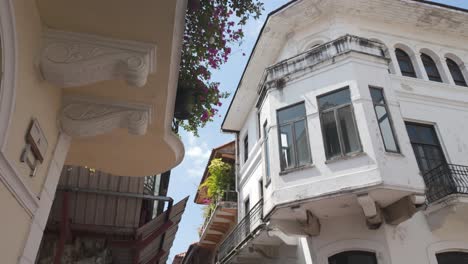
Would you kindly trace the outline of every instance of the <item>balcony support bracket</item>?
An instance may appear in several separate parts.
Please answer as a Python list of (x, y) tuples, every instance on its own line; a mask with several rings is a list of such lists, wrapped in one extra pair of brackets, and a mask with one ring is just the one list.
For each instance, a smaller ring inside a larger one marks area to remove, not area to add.
[(411, 196), (407, 196), (403, 198), (388, 206), (383, 209), (384, 214), (386, 223), (393, 225), (397, 225), (411, 218), (417, 211), (416, 207)]
[(358, 196), (358, 202), (361, 206), (363, 210), (364, 214), (366, 218), (366, 223), (369, 229), (373, 230), (378, 229), (381, 225), (383, 221), (383, 218), (381, 210), (379, 206), (370, 195), (366, 194)]

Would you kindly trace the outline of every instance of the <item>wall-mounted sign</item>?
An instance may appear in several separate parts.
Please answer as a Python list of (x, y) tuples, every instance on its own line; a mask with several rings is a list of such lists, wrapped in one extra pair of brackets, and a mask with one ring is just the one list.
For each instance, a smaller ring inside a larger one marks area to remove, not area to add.
[(21, 156), (20, 160), (28, 165), (31, 170), (30, 176), (34, 176), (38, 165), (38, 163), (42, 163), (45, 157), (48, 147), (48, 143), (46, 138), (41, 128), (37, 119), (32, 119), (30, 127), (26, 135), (26, 145)]

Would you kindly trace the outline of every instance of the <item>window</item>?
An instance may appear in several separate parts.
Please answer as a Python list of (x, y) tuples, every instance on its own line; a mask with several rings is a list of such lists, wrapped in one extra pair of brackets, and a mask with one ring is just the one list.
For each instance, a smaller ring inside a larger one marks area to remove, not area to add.
[(260, 199), (263, 199), (264, 195), (263, 188), (263, 182), (262, 178), (259, 182), (259, 189)]
[(412, 77), (416, 78), (417, 77), (414, 69), (413, 64), (409, 55), (404, 51), (400, 49), (396, 49), (395, 51), (399, 66), (400, 66), (400, 69), (403, 76)]
[(423, 53), (422, 52), (421, 57), (422, 61), (428, 76), (429, 80), (438, 82), (442, 82), (442, 80), (439, 72), (435, 62), (434, 61), (431, 57)]
[(431, 125), (412, 123), (407, 122), (406, 125), (407, 130), (413, 149), (419, 167), (422, 173), (424, 173), (446, 162), (441, 146), (436, 134), (434, 127)]
[(370, 87), (370, 90), (376, 116), (380, 130), (385, 149), (388, 152), (399, 152), (399, 147), (395, 137), (390, 115), (386, 101), (384, 95), (383, 89), (380, 88)]
[(443, 252), (445, 253), (440, 253), (436, 254), (436, 256), (438, 264), (457, 264), (468, 263), (468, 253), (464, 252)]
[(280, 149), (281, 169), (284, 170), (303, 166), (311, 162), (311, 157), (309, 148), (308, 133), (307, 127), (305, 106), (303, 102), (278, 110), (277, 114), (279, 134)]
[(351, 102), (350, 92), (349, 88), (345, 88), (318, 97), (318, 102), (322, 127), (322, 131), (324, 139), (325, 148), (327, 159), (331, 159), (335, 157), (345, 156), (354, 153), (362, 151), (357, 128), (355, 122), (354, 112)]
[(328, 260), (329, 264), (375, 264), (379, 263), (377, 261), (376, 254), (372, 252), (360, 251), (345, 251), (347, 252), (342, 252), (334, 255), (329, 258)]
[(249, 149), (248, 142), (248, 136), (247, 134), (244, 138), (243, 142), (244, 146), (244, 164), (248, 159), (248, 153)]
[(448, 67), (452, 77), (456, 85), (463, 86), (468, 86), (461, 70), (458, 64), (454, 61), (448, 58), (446, 59), (447, 65)]
[(264, 143), (263, 141), (264, 147), (264, 154), (265, 164), (266, 186), (267, 184), (267, 187), (271, 180), (270, 175), (270, 167), (269, 150), (268, 131), (267, 122), (266, 120), (263, 126), (263, 131)]
[(250, 201), (249, 197), (247, 197), (244, 202), (244, 216), (247, 216), (249, 212), (250, 208)]

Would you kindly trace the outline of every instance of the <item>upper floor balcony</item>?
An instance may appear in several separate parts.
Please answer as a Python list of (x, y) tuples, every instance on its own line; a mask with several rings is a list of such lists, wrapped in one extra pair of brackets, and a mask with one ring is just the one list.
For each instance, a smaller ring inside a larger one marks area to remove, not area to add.
[(453, 195), (458, 196), (468, 196), (468, 166), (451, 164), (443, 164), (429, 171), (424, 174), (424, 179), (426, 183), (427, 188), (426, 197), (429, 204), (440, 202), (441, 200)]
[(263, 200), (261, 200), (251, 208), (245, 215), (245, 216), (229, 234), (219, 247), (218, 254), (218, 263), (229, 263), (230, 260), (235, 257), (239, 258), (241, 255), (245, 258), (247, 254), (251, 258), (254, 253), (249, 251), (243, 250), (247, 244), (258, 235), (259, 231), (265, 226), (263, 219)]
[(203, 225), (200, 230), (200, 244), (206, 247), (213, 248), (217, 246), (222, 240), (229, 231), (235, 225), (237, 217), (237, 191), (226, 191), (222, 196), (212, 201), (208, 206), (209, 213), (206, 217)]

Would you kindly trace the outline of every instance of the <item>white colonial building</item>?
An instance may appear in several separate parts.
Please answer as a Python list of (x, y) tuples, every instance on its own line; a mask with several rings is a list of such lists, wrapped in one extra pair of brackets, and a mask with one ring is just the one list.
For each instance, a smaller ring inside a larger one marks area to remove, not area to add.
[(239, 193), (239, 224), (224, 241), (218, 252), (218, 263), (396, 264), (468, 264), (468, 73), (468, 11), (425, 1), (407, 0), (294, 0), (270, 14), (256, 43), (222, 127), (225, 132), (235, 133), (237, 138), (237, 189)]

